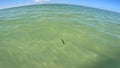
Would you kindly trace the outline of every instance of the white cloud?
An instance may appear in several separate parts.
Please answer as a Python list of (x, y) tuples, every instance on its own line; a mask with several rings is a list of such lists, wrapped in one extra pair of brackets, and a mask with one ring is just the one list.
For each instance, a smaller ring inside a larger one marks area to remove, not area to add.
[(47, 2), (51, 0), (34, 0), (35, 3)]

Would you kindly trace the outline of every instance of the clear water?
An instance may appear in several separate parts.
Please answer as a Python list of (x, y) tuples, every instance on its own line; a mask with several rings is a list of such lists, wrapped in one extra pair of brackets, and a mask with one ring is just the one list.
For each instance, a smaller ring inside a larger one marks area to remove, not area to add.
[[(87, 7), (71, 5), (57, 4), (48, 4), (44, 5), (36, 5), (19, 7), (0, 10), (0, 68), (120, 68), (120, 14), (109, 11), (101, 10)], [(63, 44), (62, 40), (63, 40), (65, 44)]]

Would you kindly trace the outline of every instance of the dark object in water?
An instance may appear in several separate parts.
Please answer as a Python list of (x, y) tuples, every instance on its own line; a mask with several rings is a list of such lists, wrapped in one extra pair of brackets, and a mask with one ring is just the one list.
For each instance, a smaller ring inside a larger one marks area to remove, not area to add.
[(61, 39), (61, 40), (63, 44), (64, 46), (65, 44), (65, 43), (63, 39)]

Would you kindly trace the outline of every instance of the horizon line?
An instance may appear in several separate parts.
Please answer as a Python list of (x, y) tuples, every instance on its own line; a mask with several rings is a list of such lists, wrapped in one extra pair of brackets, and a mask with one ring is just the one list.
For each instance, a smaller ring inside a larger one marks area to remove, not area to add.
[(84, 5), (74, 4), (62, 3), (39, 3), (37, 4), (32, 4), (24, 5), (14, 6), (10, 7), (0, 8), (0, 10), (4, 10), (9, 9), (22, 7), (28, 6), (41, 5), (53, 5), (51, 4), (56, 5), (54, 4), (59, 5), (68, 5), (79, 6), (92, 8), (100, 10), (108, 11), (116, 13), (119, 13), (120, 15), (120, 12), (110, 10), (106, 9), (105, 9), (94, 7)]

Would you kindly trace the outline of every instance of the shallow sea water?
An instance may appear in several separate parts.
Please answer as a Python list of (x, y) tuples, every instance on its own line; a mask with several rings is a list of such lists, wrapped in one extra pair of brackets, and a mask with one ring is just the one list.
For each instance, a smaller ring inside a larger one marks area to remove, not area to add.
[[(97, 9), (88, 7), (71, 5), (59, 4), (47, 4), (43, 5), (36, 5), (19, 7), (0, 10), (0, 68), (120, 68), (120, 14), (118, 13), (113, 12), (104, 10)], [(62, 39), (63, 40), (65, 44), (62, 43)]]

